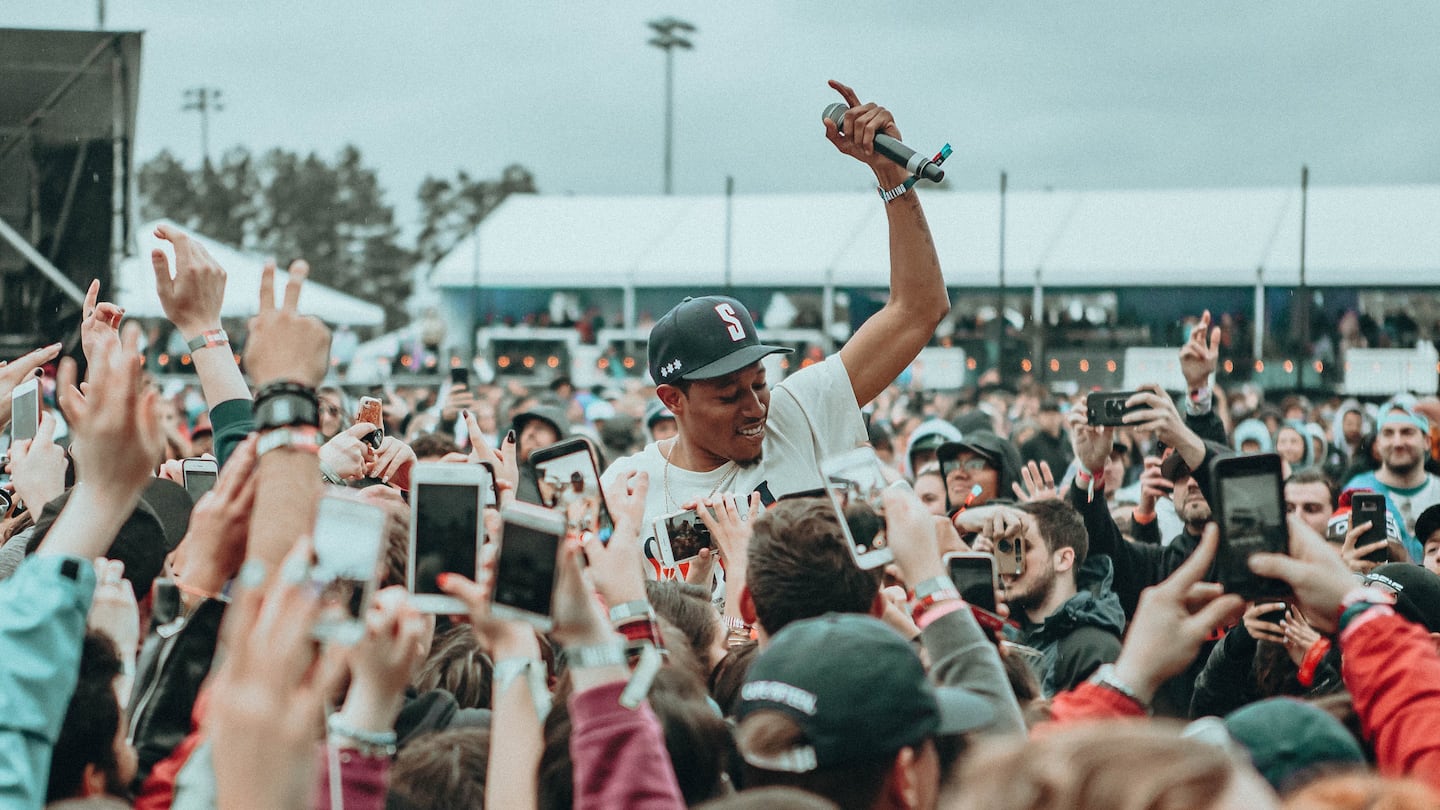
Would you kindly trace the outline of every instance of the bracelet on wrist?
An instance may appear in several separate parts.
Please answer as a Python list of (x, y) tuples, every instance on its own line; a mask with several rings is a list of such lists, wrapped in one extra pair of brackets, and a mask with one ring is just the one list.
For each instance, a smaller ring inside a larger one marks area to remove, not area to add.
[(939, 575), (921, 581), (915, 584), (912, 590), (912, 596), (916, 599), (922, 599), (943, 591), (955, 591), (956, 587), (953, 580), (947, 575)]
[(617, 624), (624, 621), (641, 618), (653, 618), (653, 608), (647, 599), (638, 599), (621, 603), (610, 607), (607, 613), (612, 624)]
[(1119, 694), (1132, 701), (1139, 706), (1148, 714), (1151, 710), (1149, 702), (1141, 698), (1135, 689), (1118, 677), (1116, 665), (1112, 663), (1107, 663), (1101, 665), (1089, 679), (1091, 683)]
[(612, 666), (628, 666), (628, 658), (625, 643), (618, 638), (598, 644), (567, 647), (562, 649), (562, 657), (569, 669), (598, 668)]
[(186, 345), (190, 353), (195, 353), (203, 349), (230, 345), (228, 335), (224, 328), (209, 330), (205, 330), (195, 337), (188, 340)]
[(258, 430), (262, 430), (285, 427), (300, 426), (316, 427), (319, 423), (319, 404), (315, 388), (298, 383), (283, 380), (264, 384), (256, 393), (253, 405), (253, 417)]
[(355, 728), (345, 723), (338, 714), (331, 714), (327, 719), (328, 739), (331, 745), (353, 748), (366, 756), (394, 756), (398, 737), (393, 729), (381, 732), (367, 731)]
[(887, 203), (901, 196), (910, 190), (912, 183), (908, 180), (888, 190), (881, 187), (877, 187), (877, 191), (884, 202)]
[(921, 598), (912, 609), (911, 618), (918, 626), (921, 622), (921, 618), (934, 607), (949, 602), (963, 602), (961, 595), (953, 586), (948, 590), (938, 591)]
[(317, 454), (325, 442), (315, 427), (284, 427), (267, 430), (261, 433), (256, 444), (256, 455), (257, 459), (274, 450), (288, 449)]

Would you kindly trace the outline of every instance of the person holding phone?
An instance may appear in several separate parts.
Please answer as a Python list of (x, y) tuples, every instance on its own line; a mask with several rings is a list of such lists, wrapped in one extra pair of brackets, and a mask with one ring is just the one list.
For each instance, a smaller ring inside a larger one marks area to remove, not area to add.
[(1388, 512), (1397, 516), (1403, 544), (1412, 562), (1422, 559), (1423, 551), (1413, 532), (1417, 518), (1425, 509), (1440, 503), (1440, 478), (1425, 470), (1425, 463), (1429, 456), (1429, 419), (1402, 399), (1396, 399), (1384, 406), (1378, 418), (1375, 451), (1381, 462), (1379, 469), (1354, 476), (1341, 489), (1370, 489), (1386, 496)]
[[(859, 406), (875, 398), (914, 360), (949, 311), (949, 301), (934, 245), (918, 195), (911, 190), (883, 201), (890, 233), (890, 286), (887, 304), (861, 326), (836, 356), (798, 371), (773, 387), (761, 359), (789, 349), (761, 342), (746, 304), (724, 295), (686, 298), (658, 320), (648, 338), (648, 366), (660, 400), (675, 417), (679, 435), (614, 463), (613, 475), (638, 470), (648, 472), (652, 483), (646, 510), (647, 520), (678, 511), (716, 494), (761, 492), (767, 504), (781, 495), (820, 487), (819, 462), (827, 456), (864, 444), (868, 436)], [(847, 105), (842, 128), (825, 121), (825, 134), (836, 149), (871, 168), (881, 189), (903, 188), (909, 173), (873, 150), (875, 132), (900, 136), (892, 113), (872, 103), (862, 105), (852, 88), (830, 81)]]

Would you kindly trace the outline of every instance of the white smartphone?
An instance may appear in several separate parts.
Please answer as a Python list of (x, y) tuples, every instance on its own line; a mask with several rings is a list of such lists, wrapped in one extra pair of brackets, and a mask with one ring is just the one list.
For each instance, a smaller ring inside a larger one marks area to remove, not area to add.
[(702, 549), (716, 547), (710, 530), (700, 519), (696, 510), (684, 510), (659, 517), (654, 520), (653, 529), (663, 567), (674, 568), (679, 563), (697, 558)]
[(542, 632), (548, 632), (554, 626), (551, 617), (561, 539), (566, 531), (566, 521), (562, 514), (554, 510), (516, 502), (502, 511), (503, 530), (497, 551), (491, 609), (494, 615), (526, 621)]
[(872, 448), (860, 447), (829, 458), (821, 464), (827, 492), (834, 505), (845, 540), (856, 563), (863, 570), (878, 568), (893, 561), (893, 554), (887, 541), (882, 493), (890, 482)]
[(363, 637), (365, 613), (376, 586), (387, 525), (387, 516), (381, 507), (341, 495), (327, 495), (320, 500), (313, 534), (314, 564), (311, 569), (311, 582), (319, 596), (320, 612), (311, 634), (319, 640), (345, 645), (353, 645)]
[(39, 380), (32, 376), (15, 387), (11, 394), (11, 430), (12, 442), (34, 439), (38, 429), (40, 418)]
[(198, 501), (202, 495), (211, 490), (215, 485), (218, 473), (217, 463), (214, 459), (194, 457), (181, 460), (183, 486), (190, 495), (193, 501)]
[(411, 516), (407, 576), (407, 587), (418, 610), (432, 613), (463, 614), (468, 610), (464, 602), (441, 592), (436, 577), (443, 573), (458, 573), (473, 580), (477, 577), (484, 534), (483, 504), (491, 483), (487, 469), (481, 465), (432, 462), (416, 464), (411, 483)]

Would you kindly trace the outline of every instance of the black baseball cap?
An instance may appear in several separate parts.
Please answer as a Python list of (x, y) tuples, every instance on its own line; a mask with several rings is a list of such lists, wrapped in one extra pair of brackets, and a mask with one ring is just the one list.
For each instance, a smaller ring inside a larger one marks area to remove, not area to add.
[(915, 745), (932, 736), (964, 733), (989, 726), (995, 715), (988, 702), (966, 688), (932, 686), (916, 653), (900, 635), (878, 619), (862, 614), (832, 613), (788, 624), (756, 658), (741, 689), (736, 717), (739, 722), (758, 710), (780, 711), (800, 726), (806, 743), (775, 757), (741, 749), (747, 762), (763, 770), (802, 773), (822, 768), (892, 756), (904, 747)]
[(1396, 612), (1423, 626), (1427, 632), (1440, 632), (1440, 576), (1417, 564), (1408, 562), (1396, 562), (1379, 565), (1366, 576), (1366, 584), (1381, 586), (1396, 594), (1397, 602), (1395, 606)]
[(789, 348), (761, 343), (747, 308), (736, 299), (725, 296), (705, 296), (697, 298), (688, 297), (660, 318), (651, 331), (648, 343), (648, 364), (650, 375), (656, 384), (670, 383), (680, 380), (705, 380), (724, 376), (746, 367), (771, 354), (791, 352)]

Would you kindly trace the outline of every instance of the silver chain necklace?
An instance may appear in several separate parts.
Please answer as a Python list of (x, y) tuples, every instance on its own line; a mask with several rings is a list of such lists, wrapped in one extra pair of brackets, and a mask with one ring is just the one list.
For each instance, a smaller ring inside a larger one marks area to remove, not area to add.
[[(666, 500), (671, 509), (678, 510), (682, 508), (680, 502), (676, 501), (670, 491), (669, 473), (671, 466), (671, 459), (679, 440), (671, 446), (669, 453), (664, 454), (665, 464), (662, 475), (662, 481)], [(725, 487), (732, 483), (740, 471), (739, 465), (732, 459), (727, 461), (727, 465), (731, 465), (732, 469), (712, 488), (707, 498), (713, 497)]]

